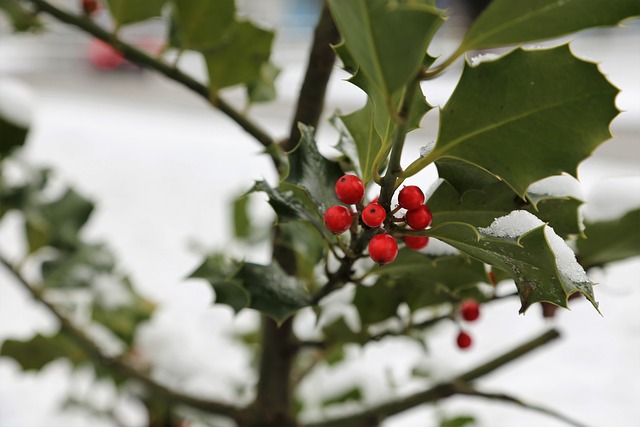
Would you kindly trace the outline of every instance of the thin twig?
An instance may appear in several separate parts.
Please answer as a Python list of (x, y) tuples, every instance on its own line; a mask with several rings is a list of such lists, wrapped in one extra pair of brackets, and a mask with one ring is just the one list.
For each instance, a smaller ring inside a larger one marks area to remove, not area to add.
[(60, 9), (44, 0), (23, 0), (31, 3), (37, 7), (39, 11), (46, 13), (60, 21), (82, 30), (107, 43), (120, 52), (127, 59), (137, 64), (154, 70), (174, 81), (181, 84), (207, 100), (215, 107), (234, 121), (243, 129), (257, 140), (263, 147), (269, 147), (275, 144), (274, 139), (258, 125), (235, 109), (217, 94), (210, 92), (209, 88), (170, 64), (164, 62), (125, 42), (96, 24), (84, 16), (71, 14)]
[(517, 359), (554, 340), (560, 336), (557, 330), (552, 329), (535, 338), (489, 361), (454, 378), (450, 381), (439, 384), (417, 393), (385, 403), (348, 415), (321, 421), (306, 423), (303, 427), (312, 427), (375, 426), (380, 424), (384, 419), (420, 405), (436, 401), (459, 393), (459, 385), (471, 382), (483, 376), (488, 374), (510, 362)]
[(511, 403), (533, 411), (542, 413), (557, 419), (575, 427), (588, 427), (588, 426), (565, 415), (557, 412), (548, 408), (528, 403), (509, 395), (502, 393), (489, 393), (478, 391), (477, 389), (463, 385), (461, 385), (456, 387), (456, 394), (479, 397)]
[(237, 420), (242, 409), (231, 405), (215, 401), (201, 399), (196, 397), (185, 395), (170, 389), (154, 381), (153, 379), (124, 362), (121, 358), (108, 356), (100, 348), (87, 334), (76, 326), (54, 305), (46, 300), (40, 290), (30, 284), (8, 260), (0, 255), (0, 263), (32, 297), (46, 307), (60, 323), (61, 327), (100, 367), (108, 369), (115, 375), (120, 376), (140, 382), (151, 392), (162, 396), (170, 401), (199, 409), (206, 412), (226, 416)]

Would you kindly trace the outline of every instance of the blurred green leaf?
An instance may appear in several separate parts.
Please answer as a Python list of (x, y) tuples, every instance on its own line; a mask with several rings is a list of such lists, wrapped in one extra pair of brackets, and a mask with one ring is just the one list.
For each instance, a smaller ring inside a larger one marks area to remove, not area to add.
[(634, 209), (616, 220), (595, 222), (585, 222), (585, 229), (586, 239), (577, 239), (576, 244), (578, 256), (581, 263), (585, 268), (602, 265), (640, 255), (640, 209)]
[[(314, 227), (307, 222), (301, 221), (293, 221), (279, 224), (275, 227), (274, 250), (274, 257), (284, 269), (299, 278), (304, 280), (308, 283), (312, 283), (315, 279), (315, 266), (323, 259), (325, 243), (322, 237)], [(288, 269), (285, 265), (289, 265)]]
[(17, 124), (5, 117), (0, 116), (0, 161), (11, 154), (12, 151), (23, 145), (27, 137), (28, 129), (21, 125)]
[[(41, 23), (34, 14), (30, 12), (21, 5), (19, 1), (15, 0), (0, 0), (0, 10), (3, 10), (8, 16), (15, 32), (22, 32), (32, 30), (37, 30), (41, 28)], [(0, 126), (0, 134), (3, 134), (2, 129)]]
[(69, 188), (62, 197), (52, 202), (43, 204), (31, 203), (25, 209), (26, 220), (25, 224), (29, 247), (31, 253), (44, 246), (52, 246), (60, 248), (75, 248), (79, 243), (79, 232), (88, 219), (93, 209), (93, 204), (74, 190)]
[(274, 33), (256, 26), (252, 23), (247, 21), (238, 21), (231, 26), (225, 36), (216, 44), (202, 50), (207, 65), (210, 90), (215, 93), (220, 89), (242, 83), (249, 84), (259, 79), (262, 67), (269, 59)]
[(344, 403), (352, 401), (362, 401), (363, 397), (362, 392), (359, 386), (355, 386), (344, 391), (333, 397), (326, 399), (322, 400), (322, 406), (327, 407), (333, 405)]
[(63, 333), (60, 332), (55, 335), (47, 337), (39, 334), (28, 340), (23, 341), (10, 339), (5, 341), (0, 348), (0, 356), (9, 357), (18, 362), (24, 371), (33, 370), (39, 370), (49, 363), (60, 358), (64, 358), (70, 361), (73, 365), (77, 365), (88, 360), (84, 352), (82, 352), (73, 340)]
[(128, 303), (116, 306), (105, 305), (99, 301), (94, 302), (92, 313), (93, 320), (105, 326), (126, 344), (130, 347), (134, 340), (136, 331), (141, 322), (148, 320), (151, 316), (155, 308), (154, 304), (148, 300), (136, 294), (129, 284), (130, 298), (131, 299)]
[(242, 239), (247, 239), (251, 237), (254, 232), (248, 212), (248, 209), (250, 202), (248, 194), (244, 194), (234, 200), (232, 206), (233, 226), (235, 238)]
[(275, 99), (277, 95), (275, 81), (280, 73), (280, 69), (270, 62), (266, 62), (261, 65), (258, 79), (248, 84), (247, 87), (248, 98), (250, 103), (268, 102)]
[(118, 27), (123, 25), (130, 24), (146, 20), (151, 18), (160, 16), (165, 0), (110, 0), (106, 0), (108, 6), (112, 16)]
[(461, 427), (472, 426), (476, 425), (475, 417), (470, 416), (458, 416), (451, 418), (446, 418), (442, 419), (440, 423), (440, 427)]
[(85, 244), (72, 251), (60, 251), (55, 258), (47, 260), (42, 263), (41, 272), (45, 286), (49, 288), (88, 288), (98, 274), (111, 272), (115, 265), (115, 260), (112, 254), (104, 245), (98, 244), (89, 245)]
[(235, 11), (235, 5), (233, 0), (173, 0), (175, 33), (178, 37), (174, 39), (180, 49), (191, 49), (201, 51), (215, 47), (227, 34), (234, 23)]
[(552, 38), (593, 27), (614, 26), (626, 18), (640, 15), (640, 2), (635, 0), (595, 1), (537, 0), (529, 0), (525, 2), (508, 0), (492, 0), (487, 8), (473, 23), (466, 34), (462, 43), (462, 49), (466, 51), (470, 50), (497, 47), (517, 44)]

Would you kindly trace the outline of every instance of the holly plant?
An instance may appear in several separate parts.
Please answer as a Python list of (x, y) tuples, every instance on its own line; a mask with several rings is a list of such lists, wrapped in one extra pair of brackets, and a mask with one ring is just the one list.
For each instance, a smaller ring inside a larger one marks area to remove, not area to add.
[[(374, 405), (363, 404), (340, 411), (309, 411), (298, 388), (320, 364), (342, 364), (347, 350), (402, 335), (425, 345), (431, 325), (453, 321), (459, 334), (450, 338), (463, 352), (475, 347), (466, 323), (480, 320), (484, 307), (501, 298), (518, 297), (524, 314), (534, 305), (567, 307), (569, 299), (580, 295), (599, 310), (588, 269), (639, 255), (640, 209), (610, 221), (584, 222), (579, 212), (583, 200), (558, 191), (553, 183), (576, 180), (578, 165), (611, 136), (608, 126), (619, 112), (614, 102), (618, 91), (600, 72), (597, 64), (574, 56), (568, 43), (541, 48), (524, 45), (596, 27), (616, 26), (640, 14), (639, 1), (494, 0), (470, 25), (456, 48), (435, 58), (428, 53), (433, 39), (452, 11), (440, 9), (434, 0), (328, 0), (322, 3), (289, 134), (279, 138), (265, 130), (249, 108), (239, 108), (226, 100), (227, 88), (244, 88), (248, 105), (273, 101), (279, 69), (270, 58), (275, 33), (238, 14), (233, 0), (96, 0), (92, 1), (0, 0), (0, 8), (18, 31), (45, 31), (62, 24), (93, 37), (97, 66), (105, 71), (131, 62), (175, 82), (236, 123), (262, 147), (278, 178), (246, 183), (246, 192), (234, 205), (236, 238), (253, 244), (261, 239), (260, 231), (253, 228), (247, 199), (261, 195), (276, 215), (269, 233), (273, 261), (262, 265), (215, 251), (184, 276), (211, 284), (216, 304), (229, 306), (235, 313), (252, 310), (260, 313), (261, 327), (247, 343), (254, 350), (256, 374), (235, 401), (207, 399), (165, 385), (140, 358), (135, 341), (137, 327), (154, 315), (154, 303), (141, 296), (106, 244), (85, 239), (81, 231), (95, 210), (94, 203), (70, 187), (53, 198), (47, 188), (56, 171), (29, 166), (19, 154), (30, 129), (4, 112), (0, 117), (1, 151), (0, 219), (10, 210), (21, 216), (27, 247), (18, 260), (0, 252), (3, 270), (59, 321), (58, 333), (2, 342), (0, 355), (14, 359), (26, 370), (37, 370), (61, 356), (75, 366), (92, 366), (98, 378), (109, 379), (124, 393), (147, 407), (149, 425), (235, 425), (245, 427), (374, 427), (395, 414), (456, 395), (504, 400), (581, 426), (568, 417), (507, 395), (477, 391), (473, 381), (559, 336), (553, 329), (453, 378), (427, 382), (424, 388)], [(339, 85), (355, 87), (367, 97), (361, 108), (347, 114), (335, 111), (328, 123), (320, 122), (327, 84), (335, 68), (340, 66), (349, 77)], [(151, 19), (164, 21), (168, 30), (164, 48), (151, 54), (129, 42), (121, 30)], [(431, 105), (426, 87), (462, 63), (463, 70), (445, 105)], [(184, 71), (179, 58), (187, 50), (202, 56), (208, 76), (204, 82)], [(74, 303), (70, 295), (80, 289), (91, 295), (91, 318), (84, 323), (73, 320)], [(320, 153), (315, 129), (332, 125), (338, 135), (332, 157)], [(302, 339), (292, 327), (302, 312), (315, 317), (318, 340)], [(346, 295), (360, 322), (329, 314), (336, 295)], [(322, 403), (326, 407), (363, 400), (358, 385)], [(430, 141), (420, 129), (427, 114), (438, 117), (437, 139)], [(108, 350), (87, 331), (98, 323), (117, 345)], [(414, 185), (426, 169), (438, 171), (433, 185)], [(7, 171), (19, 168), (28, 179), (15, 183)], [(406, 142), (408, 133), (423, 146), (419, 151)], [(468, 425), (469, 419), (463, 417), (441, 425)], [(496, 292), (499, 281), (511, 291)], [(116, 304), (109, 296), (124, 295)], [(25, 274), (35, 266), (39, 274)]]

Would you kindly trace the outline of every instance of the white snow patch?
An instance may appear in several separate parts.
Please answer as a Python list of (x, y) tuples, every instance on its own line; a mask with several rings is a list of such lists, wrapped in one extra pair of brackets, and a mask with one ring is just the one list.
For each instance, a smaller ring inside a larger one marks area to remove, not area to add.
[(541, 220), (529, 212), (521, 210), (516, 210), (503, 217), (496, 218), (489, 227), (483, 228), (479, 228), (480, 232), (489, 236), (502, 238), (506, 237), (511, 238), (516, 238), (544, 224)]
[(430, 140), (424, 146), (420, 147), (419, 151), (420, 157), (424, 157), (428, 155), (433, 149), (435, 146), (435, 140)]
[(27, 86), (18, 80), (7, 78), (3, 78), (0, 82), (0, 116), (1, 116), (16, 124), (25, 127), (29, 127), (32, 120), (34, 107), (35, 104), (33, 93)]
[(598, 222), (615, 220), (621, 217), (630, 211), (640, 208), (640, 176), (629, 176), (625, 177), (620, 177), (608, 178), (598, 182), (592, 189), (587, 198), (587, 202), (583, 210), (584, 218), (589, 222)]
[[(478, 228), (480, 232), (489, 236), (505, 238), (517, 238), (528, 232), (545, 224), (545, 223), (531, 213), (521, 210), (516, 210), (505, 216), (495, 219), (489, 227), (483, 228)], [(574, 282), (585, 282), (589, 280), (583, 268), (577, 261), (573, 252), (562, 238), (556, 234), (552, 227), (546, 225), (544, 230), (546, 239), (555, 256), (557, 266), (559, 271), (565, 278)]]
[(546, 239), (555, 255), (557, 267), (560, 273), (566, 278), (574, 282), (589, 282), (589, 280), (584, 269), (577, 261), (574, 253), (562, 238), (556, 234), (552, 227), (546, 226), (544, 231)]
[(483, 62), (492, 61), (499, 58), (501, 56), (500, 55), (493, 53), (481, 53), (469, 59), (470, 63), (472, 66), (476, 66)]
[(571, 197), (580, 200), (584, 200), (584, 194), (580, 182), (570, 175), (558, 175), (545, 178), (530, 185), (526, 192), (536, 195), (559, 197)]
[(92, 280), (91, 285), (96, 294), (97, 299), (105, 308), (112, 309), (130, 304), (133, 302), (131, 293), (122, 282), (120, 279), (108, 274), (100, 274)]

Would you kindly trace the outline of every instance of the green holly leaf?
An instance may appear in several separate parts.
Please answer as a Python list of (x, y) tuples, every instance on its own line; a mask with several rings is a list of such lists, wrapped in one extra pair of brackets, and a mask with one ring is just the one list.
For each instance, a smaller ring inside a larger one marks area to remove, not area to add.
[(232, 204), (232, 220), (234, 233), (234, 237), (238, 239), (249, 239), (254, 233), (254, 231), (249, 214), (248, 208), (250, 203), (249, 194), (243, 194), (239, 197), (235, 198)]
[(328, 349), (340, 349), (344, 344), (353, 343), (363, 345), (369, 342), (369, 336), (365, 331), (353, 332), (342, 316), (337, 319), (323, 328), (323, 333), (325, 337), (325, 344)]
[(287, 182), (306, 189), (309, 195), (318, 207), (320, 212), (324, 212), (328, 207), (341, 203), (335, 193), (335, 185), (337, 181), (343, 174), (343, 173), (338, 163), (330, 161), (320, 154), (318, 150), (313, 128), (307, 126), (303, 124), (299, 124), (301, 138), (298, 146), (289, 156), (289, 174), (285, 181)]
[(525, 211), (515, 211), (505, 217), (499, 218), (487, 228), (477, 228), (469, 224), (452, 222), (435, 226), (426, 233), (443, 241), (478, 260), (494, 266), (510, 274), (517, 286), (522, 305), (520, 312), (523, 313), (532, 303), (545, 301), (566, 308), (568, 297), (575, 292), (582, 293), (597, 308), (592, 289), (593, 283), (589, 280), (581, 266), (577, 262), (573, 253), (559, 236), (539, 219)]
[[(427, 202), (434, 215), (434, 224), (455, 221), (465, 222), (477, 226), (486, 226), (496, 218), (517, 209), (526, 209), (553, 227), (557, 234), (563, 237), (582, 236), (582, 223), (578, 208), (584, 203), (579, 198), (567, 195), (537, 194), (536, 191), (540, 192), (538, 187), (532, 185), (528, 190), (526, 196), (527, 201), (523, 200), (506, 184), (487, 172), (469, 163), (455, 159), (440, 159), (436, 164), (440, 177), (444, 179)], [(565, 180), (572, 180), (572, 178), (564, 176)]]
[(307, 222), (301, 221), (293, 221), (279, 224), (275, 227), (274, 246), (274, 257), (280, 264), (286, 270), (292, 275), (311, 283), (315, 280), (315, 267), (323, 258), (325, 251), (325, 242), (322, 237), (314, 227)]
[(212, 255), (188, 277), (204, 278), (211, 283), (216, 293), (216, 303), (230, 305), (236, 312), (243, 308), (251, 308), (257, 310), (281, 323), (296, 311), (311, 304), (311, 297), (298, 280), (288, 275), (275, 263), (268, 265), (263, 265), (231, 261), (220, 255)]
[[(15, 32), (21, 32), (33, 30), (37, 30), (41, 28), (41, 23), (37, 18), (35, 14), (31, 13), (22, 6), (18, 0), (0, 0), (0, 10), (3, 10), (8, 16)], [(2, 131), (0, 134), (4, 134)]]
[(165, 0), (146, 0), (142, 1), (120, 0), (107, 0), (108, 7), (117, 27), (143, 21), (151, 18), (160, 16)]
[(441, 124), (438, 138), (434, 150), (408, 167), (406, 173), (412, 175), (433, 161), (445, 158), (454, 158), (474, 164), (502, 179), (524, 199), (529, 185), (545, 177), (567, 173), (576, 177), (578, 164), (606, 139), (610, 138), (609, 123), (618, 113), (614, 101), (618, 90), (599, 73), (597, 65), (577, 59), (571, 53), (567, 45), (551, 49), (530, 51), (518, 49), (498, 60), (481, 63), (476, 66), (466, 65), (458, 85), (440, 115)]
[(617, 219), (609, 221), (585, 222), (585, 229), (586, 239), (577, 239), (576, 244), (578, 256), (582, 265), (586, 268), (594, 267), (640, 255), (640, 208), (629, 212)]
[(176, 47), (201, 51), (216, 47), (234, 24), (235, 12), (235, 4), (233, 0), (173, 0), (174, 31)]
[(488, 48), (511, 45), (552, 38), (593, 27), (610, 26), (615, 26), (624, 19), (640, 15), (640, 3), (636, 0), (618, 0), (607, 2), (600, 1), (550, 0), (529, 0), (525, 2), (508, 0), (493, 0), (485, 10), (473, 23), (469, 29), (462, 43), (461, 51)]
[(247, 85), (247, 92), (250, 103), (257, 103), (268, 102), (276, 99), (277, 94), (276, 90), (275, 81), (281, 70), (270, 62), (264, 62), (261, 66), (258, 78)]
[(60, 358), (64, 358), (75, 365), (82, 363), (88, 360), (87, 355), (78, 347), (74, 341), (62, 332), (58, 332), (57, 334), (49, 337), (38, 334), (29, 340), (25, 341), (14, 340), (10, 339), (5, 341), (0, 348), (0, 356), (9, 357), (17, 361), (25, 371), (32, 370), (38, 371), (51, 362)]
[(387, 0), (330, 0), (329, 5), (337, 26), (353, 57), (363, 71), (382, 91), (388, 97), (416, 77), (425, 55), (427, 47), (435, 32), (443, 22), (443, 18), (438, 9), (424, 4), (392, 2)]
[(238, 84), (249, 84), (259, 79), (262, 66), (268, 62), (274, 36), (273, 32), (258, 27), (247, 21), (237, 21), (230, 27), (225, 36), (214, 45), (209, 46), (202, 50), (208, 70), (209, 85), (213, 93), (220, 89)]
[(376, 323), (395, 315), (398, 305), (403, 302), (413, 311), (446, 303), (454, 303), (467, 298), (483, 301), (486, 297), (477, 289), (477, 284), (486, 282), (486, 274), (482, 263), (464, 256), (447, 256), (434, 258), (419, 252), (403, 247), (394, 262), (382, 267), (376, 267), (368, 273), (379, 276), (374, 285), (367, 287), (362, 286), (357, 289), (354, 303), (364, 324)]

